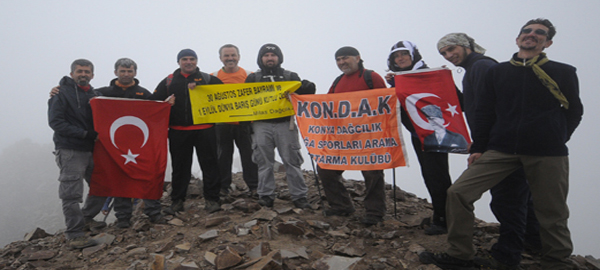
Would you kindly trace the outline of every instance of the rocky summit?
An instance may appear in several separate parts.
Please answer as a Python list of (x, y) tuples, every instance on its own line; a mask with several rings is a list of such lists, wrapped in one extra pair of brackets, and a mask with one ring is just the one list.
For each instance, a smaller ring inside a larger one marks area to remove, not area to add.
[[(447, 248), (446, 235), (429, 236), (423, 233), (429, 225), (432, 212), (430, 203), (398, 188), (387, 184), (387, 214), (382, 223), (367, 227), (359, 221), (363, 217), (364, 181), (344, 180), (345, 185), (351, 193), (357, 211), (347, 217), (334, 216), (326, 217), (322, 214), (326, 200), (319, 191), (312, 171), (305, 171), (304, 175), (309, 188), (308, 200), (310, 209), (295, 209), (288, 192), (284, 172), (276, 173), (278, 195), (272, 208), (260, 207), (255, 196), (248, 192), (240, 173), (234, 174), (233, 183), (228, 193), (222, 195), (222, 210), (209, 215), (204, 209), (201, 179), (192, 179), (183, 211), (167, 217), (167, 224), (152, 224), (142, 212), (143, 204), (137, 204), (130, 228), (120, 229), (114, 223), (103, 229), (89, 233), (99, 245), (77, 250), (70, 249), (61, 231), (51, 235), (38, 228), (25, 235), (24, 240), (12, 243), (0, 250), (0, 269), (209, 269), (292, 269), (297, 270), (320, 269), (439, 269), (435, 265), (420, 264), (419, 255), (422, 251), (442, 252)], [(499, 224), (476, 220), (473, 244), (477, 247), (479, 257), (488, 257), (490, 247), (497, 241)], [(572, 255), (572, 261), (580, 269), (600, 269), (600, 262), (591, 256)], [(521, 269), (541, 269), (538, 254), (524, 252)], [(161, 202), (166, 206), (170, 204), (168, 195), (169, 187), (167, 182)]]

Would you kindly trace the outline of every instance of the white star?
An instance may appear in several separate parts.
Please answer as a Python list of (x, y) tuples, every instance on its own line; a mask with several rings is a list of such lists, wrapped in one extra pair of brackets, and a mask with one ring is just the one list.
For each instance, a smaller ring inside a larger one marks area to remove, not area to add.
[(445, 110), (450, 112), (452, 117), (454, 117), (455, 114), (458, 114), (457, 110), (457, 106), (456, 105), (452, 106), (452, 105), (448, 103), (448, 108)]
[(134, 154), (130, 151), (132, 150), (128, 150), (128, 154), (124, 155), (120, 155), (126, 159), (124, 164), (126, 164), (130, 162), (137, 164), (137, 161), (134, 159), (140, 155), (138, 154)]

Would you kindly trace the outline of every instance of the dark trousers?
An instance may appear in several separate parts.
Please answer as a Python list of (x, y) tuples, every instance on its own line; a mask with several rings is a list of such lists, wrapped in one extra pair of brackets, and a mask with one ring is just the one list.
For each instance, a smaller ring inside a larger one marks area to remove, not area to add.
[[(326, 197), (331, 209), (351, 211), (355, 210), (349, 193), (342, 182), (342, 170), (329, 170), (316, 167), (321, 180)], [(366, 195), (363, 202), (364, 203), (366, 215), (372, 215), (382, 217), (384, 216), (386, 211), (385, 198), (385, 183), (383, 170), (376, 170), (374, 171), (361, 171), (365, 180), (366, 191)]]
[(203, 191), (206, 200), (215, 201), (219, 200), (220, 185), (219, 168), (217, 158), (217, 145), (215, 127), (198, 130), (181, 130), (169, 129), (169, 145), (172, 163), (172, 188), (171, 197), (173, 201), (185, 201), (186, 196), (191, 177), (191, 172), (193, 157), (193, 151), (196, 150), (196, 154), (202, 171)]
[(452, 182), (449, 172), (448, 153), (432, 152), (425, 152), (421, 150), (421, 142), (417, 137), (411, 136), (413, 146), (421, 168), (421, 172), (426, 186), (431, 197), (433, 209), (433, 219), (432, 223), (436, 225), (446, 227), (446, 207), (447, 189), (451, 186)]
[(220, 168), (221, 184), (221, 189), (226, 189), (232, 184), (232, 169), (231, 171), (234, 151), (234, 141), (240, 153), (241, 161), (243, 172), (243, 179), (250, 190), (256, 190), (258, 186), (258, 167), (252, 160), (252, 151), (251, 128), (250, 124), (241, 122), (239, 125), (233, 124), (221, 124), (215, 126), (217, 135), (218, 149), (218, 160)]
[[(133, 210), (133, 204), (134, 206), (133, 200), (138, 200), (137, 204), (140, 203), (142, 199), (137, 199), (118, 197), (114, 197), (114, 204), (115, 216), (120, 220), (130, 220), (132, 216)], [(161, 204), (159, 200), (152, 200), (144, 199), (144, 214), (151, 218), (161, 213)]]
[(493, 245), (491, 251), (494, 258), (503, 263), (509, 265), (519, 265), (524, 242), (534, 247), (541, 248), (541, 243), (539, 231), (539, 223), (535, 215), (528, 183), (527, 183), (524, 170), (521, 168), (510, 175), (490, 190), (492, 197), (490, 207), (496, 218), (500, 224), (500, 234), (497, 243)]

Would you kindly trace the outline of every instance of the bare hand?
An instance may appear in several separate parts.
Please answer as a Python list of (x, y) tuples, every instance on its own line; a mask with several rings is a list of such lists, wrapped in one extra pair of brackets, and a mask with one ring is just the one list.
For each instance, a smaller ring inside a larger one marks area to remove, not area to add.
[(482, 156), (482, 153), (473, 153), (469, 156), (468, 161), (468, 165), (470, 165)]
[(196, 83), (194, 82), (192, 82), (188, 84), (188, 88), (191, 89), (192, 89), (196, 87)]
[(390, 81), (393, 80), (393, 79), (395, 75), (394, 73), (388, 73), (387, 75), (386, 73), (385, 79), (386, 81)]
[(175, 102), (176, 99), (173, 93), (172, 95), (170, 95), (167, 99), (163, 100), (172, 106), (176, 103)]
[(54, 86), (56, 87), (52, 88), (49, 94), (50, 94), (50, 98), (58, 94), (59, 92), (59, 86)]

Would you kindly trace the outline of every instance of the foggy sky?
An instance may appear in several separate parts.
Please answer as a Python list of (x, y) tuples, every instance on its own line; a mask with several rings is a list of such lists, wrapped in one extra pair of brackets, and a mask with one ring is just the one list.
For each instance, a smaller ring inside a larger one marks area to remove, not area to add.
[[(0, 196), (0, 232), (9, 227), (20, 228), (9, 241), (20, 240), (25, 232), (44, 225), (31, 221), (16, 225), (5, 214), (27, 213), (35, 209), (24, 209), (19, 207), (42, 207), (37, 204), (21, 203), (35, 199), (33, 190), (42, 186), (44, 192), (55, 195), (55, 199), (44, 203), (60, 210), (56, 192), (58, 172), (52, 154), (52, 131), (47, 124), (47, 99), (50, 88), (56, 85), (62, 76), (68, 75), (70, 62), (78, 58), (87, 58), (95, 64), (95, 77), (90, 83), (96, 87), (106, 86), (113, 77), (113, 65), (117, 58), (130, 57), (138, 63), (138, 80), (152, 92), (159, 81), (177, 68), (176, 55), (181, 49), (190, 48), (197, 52), (199, 69), (211, 73), (222, 66), (218, 58), (218, 48), (227, 42), (237, 45), (241, 52), (240, 66), (252, 71), (257, 69), (256, 56), (260, 45), (271, 42), (281, 46), (284, 57), (283, 66), (316, 83), (318, 93), (326, 93), (333, 80), (341, 73), (335, 64), (334, 53), (338, 48), (348, 45), (356, 47), (365, 61), (365, 67), (384, 75), (389, 48), (400, 39), (415, 42), (429, 67), (447, 65), (453, 70), (458, 82), (464, 72), (443, 59), (436, 50), (436, 42), (449, 32), (466, 32), (487, 50), (486, 54), (500, 61), (507, 61), (516, 50), (515, 39), (521, 26), (529, 19), (540, 17), (549, 18), (558, 29), (553, 45), (546, 50), (549, 59), (570, 64), (578, 68), (581, 96), (585, 111), (583, 120), (568, 144), (570, 151), (570, 192), (568, 201), (571, 211), (570, 225), (576, 254), (590, 254), (599, 257), (597, 246), (600, 236), (595, 227), (600, 222), (597, 177), (600, 173), (598, 164), (597, 119), (600, 96), (596, 90), (600, 80), (594, 69), (597, 54), (600, 2), (593, 0), (569, 1), (550, 0), (542, 1), (355, 1), (44, 1), (0, 1), (0, 70), (3, 78), (0, 82), (0, 100), (3, 112), (0, 118), (0, 145), (2, 160), (0, 167), (0, 182), (3, 188), (20, 196)], [(429, 198), (421, 177), (414, 152), (411, 146), (408, 150), (410, 167), (396, 168), (397, 183), (401, 188), (424, 198)], [(456, 180), (466, 165), (466, 155), (451, 155), (452, 178)], [(478, 217), (492, 221), (486, 196), (476, 205)], [(52, 219), (63, 220), (61, 211), (47, 211)], [(347, 178), (363, 179), (359, 173), (347, 174)], [(312, 169), (306, 153), (304, 169)], [(391, 170), (385, 170), (386, 178), (391, 181)]]

